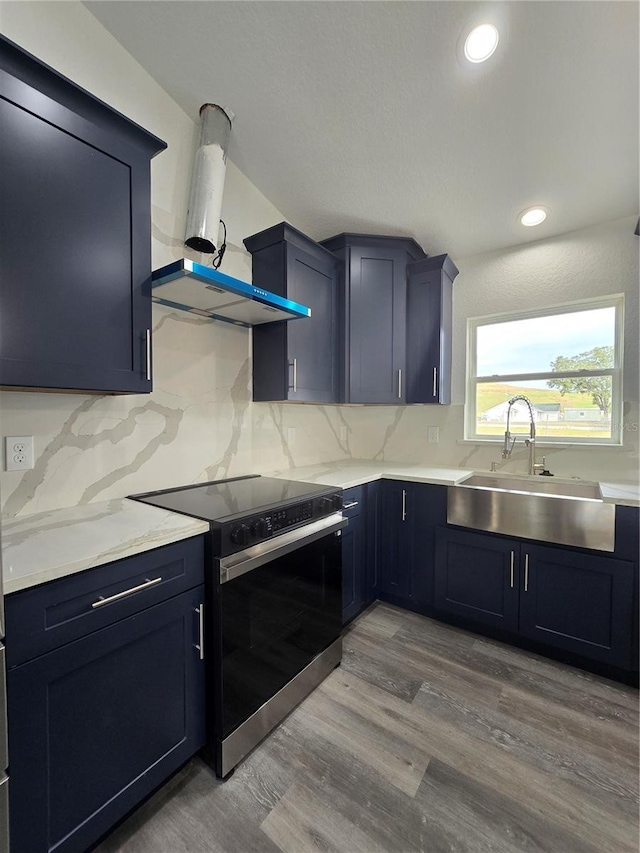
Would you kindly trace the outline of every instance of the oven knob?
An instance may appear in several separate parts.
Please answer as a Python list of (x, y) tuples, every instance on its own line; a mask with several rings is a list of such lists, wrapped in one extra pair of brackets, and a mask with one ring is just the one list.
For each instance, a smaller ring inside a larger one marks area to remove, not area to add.
[(264, 518), (259, 518), (254, 521), (251, 526), (251, 532), (255, 538), (264, 539), (268, 534), (268, 527), (267, 523)]
[(232, 529), (230, 536), (231, 540), (236, 544), (243, 546), (249, 544), (250, 534), (249, 528), (244, 524), (240, 524)]
[(343, 506), (343, 500), (341, 495), (335, 495), (332, 497), (332, 501), (334, 510), (341, 510)]
[(334, 505), (333, 501), (331, 497), (325, 497), (320, 500), (320, 509), (321, 513), (330, 513), (334, 511)]

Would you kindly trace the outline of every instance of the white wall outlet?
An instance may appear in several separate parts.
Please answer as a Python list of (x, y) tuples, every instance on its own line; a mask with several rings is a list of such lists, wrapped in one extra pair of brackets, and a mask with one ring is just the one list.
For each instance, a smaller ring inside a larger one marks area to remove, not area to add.
[(287, 444), (292, 447), (295, 443), (296, 433), (296, 427), (288, 427), (286, 435), (287, 435)]
[(439, 427), (435, 426), (429, 426), (427, 429), (427, 437), (428, 443), (439, 443)]
[(16, 470), (29, 470), (34, 468), (34, 451), (33, 436), (5, 436), (5, 455), (6, 465), (5, 470), (9, 471)]
[(340, 430), (340, 440), (342, 441), (346, 441), (348, 436), (348, 430), (346, 426), (345, 425), (341, 425)]

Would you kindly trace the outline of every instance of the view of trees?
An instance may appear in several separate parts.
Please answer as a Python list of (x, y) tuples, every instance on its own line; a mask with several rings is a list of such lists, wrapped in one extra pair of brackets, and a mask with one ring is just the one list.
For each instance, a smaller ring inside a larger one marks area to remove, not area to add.
[[(599, 407), (604, 414), (609, 414), (611, 402), (611, 381), (609, 376), (594, 376), (579, 377), (556, 379), (547, 381), (548, 387), (558, 389), (563, 397), (567, 393), (590, 394), (594, 403)], [(559, 356), (551, 363), (551, 370), (559, 372), (586, 370), (600, 370), (614, 367), (614, 346), (601, 346), (571, 357)]]

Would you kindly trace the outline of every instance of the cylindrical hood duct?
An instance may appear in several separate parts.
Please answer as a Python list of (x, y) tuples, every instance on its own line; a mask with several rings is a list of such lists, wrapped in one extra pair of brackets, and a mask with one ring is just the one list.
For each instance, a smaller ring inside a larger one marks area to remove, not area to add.
[(231, 127), (231, 119), (222, 108), (214, 104), (203, 104), (200, 109), (201, 129), (199, 145), (195, 158), (186, 227), (185, 245), (201, 253), (215, 253), (217, 245), (226, 170), (227, 149)]

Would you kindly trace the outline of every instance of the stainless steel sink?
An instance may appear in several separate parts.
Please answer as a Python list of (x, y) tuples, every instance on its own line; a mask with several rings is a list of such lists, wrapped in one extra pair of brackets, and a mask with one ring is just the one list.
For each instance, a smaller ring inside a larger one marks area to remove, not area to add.
[(529, 494), (536, 494), (551, 495), (589, 500), (601, 500), (600, 487), (594, 483), (569, 483), (557, 481), (552, 478), (538, 476), (530, 478), (501, 478), (482, 475), (472, 475), (460, 485), (467, 487), (471, 486), (501, 491), (516, 492), (523, 492)]
[(470, 528), (541, 541), (613, 552), (615, 543), (615, 505), (603, 503), (598, 485), (591, 483), (567, 483), (537, 476), (529, 478), (494, 477), (486, 475), (473, 475), (458, 486), (448, 487), (448, 523)]

